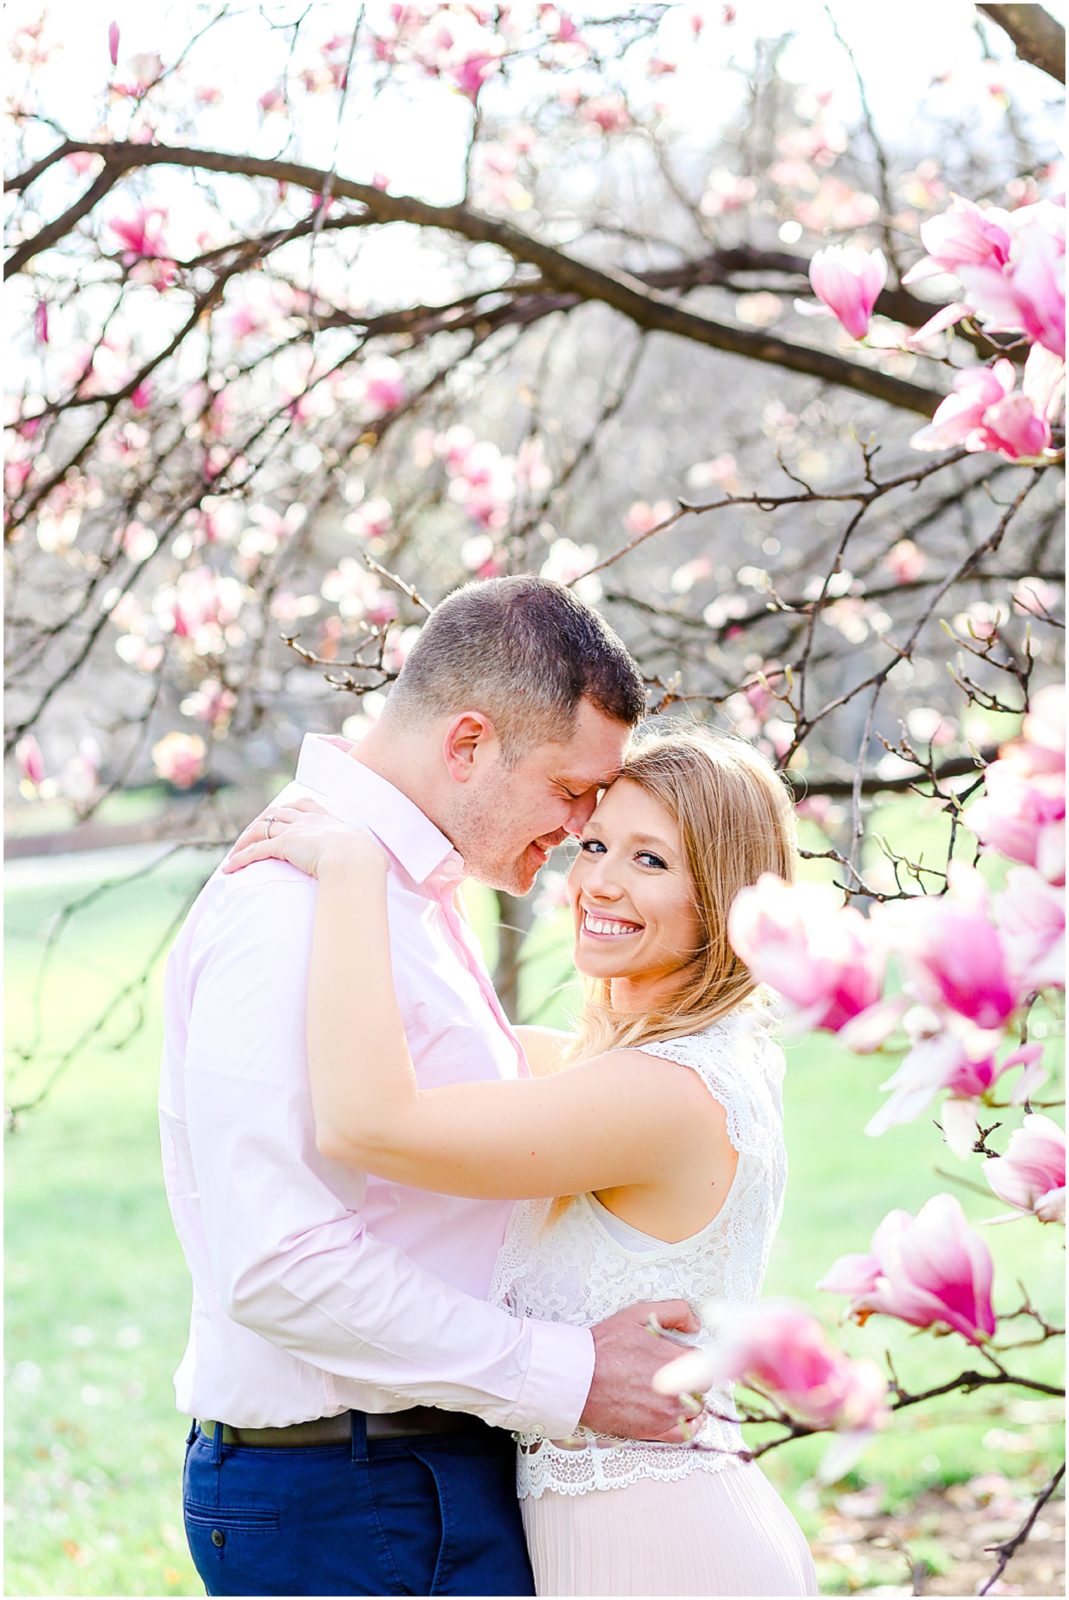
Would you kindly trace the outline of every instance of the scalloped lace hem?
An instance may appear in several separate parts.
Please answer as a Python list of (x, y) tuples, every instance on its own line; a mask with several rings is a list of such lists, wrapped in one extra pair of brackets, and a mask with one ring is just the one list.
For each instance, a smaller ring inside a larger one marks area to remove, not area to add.
[(518, 1452), (517, 1497), (539, 1499), (547, 1491), (571, 1496), (623, 1487), (646, 1479), (677, 1481), (695, 1471), (716, 1472), (751, 1459), (740, 1439), (741, 1454), (733, 1449), (690, 1447), (670, 1447), (673, 1455), (633, 1450), (612, 1452), (613, 1466), (622, 1470), (605, 1471), (604, 1453), (595, 1450), (573, 1451), (553, 1451), (532, 1456), (522, 1451)]

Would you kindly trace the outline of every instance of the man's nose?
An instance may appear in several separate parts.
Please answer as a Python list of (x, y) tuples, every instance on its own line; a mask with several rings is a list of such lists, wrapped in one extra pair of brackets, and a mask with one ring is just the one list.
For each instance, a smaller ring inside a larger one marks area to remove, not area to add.
[(591, 789), (578, 796), (569, 813), (566, 825), (571, 833), (579, 835), (593, 814), (597, 803), (597, 792)]

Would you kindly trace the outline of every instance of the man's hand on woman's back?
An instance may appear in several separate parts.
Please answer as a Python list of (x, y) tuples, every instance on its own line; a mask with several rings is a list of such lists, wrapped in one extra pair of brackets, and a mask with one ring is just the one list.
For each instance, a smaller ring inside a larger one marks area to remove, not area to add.
[(699, 1318), (685, 1301), (640, 1302), (593, 1326), (595, 1371), (580, 1423), (597, 1433), (617, 1437), (684, 1443), (692, 1431), (679, 1426), (684, 1408), (678, 1397), (657, 1395), (653, 1388), (653, 1375), (679, 1353), (678, 1345), (653, 1330), (651, 1319), (662, 1329), (693, 1334), (699, 1330)]

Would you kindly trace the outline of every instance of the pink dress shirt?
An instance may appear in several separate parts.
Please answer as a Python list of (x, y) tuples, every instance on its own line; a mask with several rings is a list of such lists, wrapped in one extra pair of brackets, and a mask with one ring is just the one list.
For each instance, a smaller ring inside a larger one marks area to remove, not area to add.
[[(160, 1114), (164, 1172), (171, 1213), (194, 1281), (189, 1342), (174, 1382), (180, 1412), (241, 1427), (279, 1426), (356, 1409), (388, 1413), (419, 1403), (472, 1412), (503, 1428), (566, 1437), (577, 1425), (594, 1370), (591, 1332), (557, 1323), (515, 1319), (484, 1302), (511, 1203), (444, 1196), (377, 1179), (324, 1158), (316, 1150), (305, 1045), (305, 1002), (317, 884), (287, 863), (268, 860), (228, 877), (216, 871), (192, 909), (167, 963)], [(409, 1044), (421, 1086), (523, 1075), (527, 1064), (492, 987), (474, 936), (454, 903), (464, 864), (447, 839), (405, 795), (350, 755), (346, 741), (308, 735), (302, 745), (296, 778), (278, 800), (312, 797), (337, 818), (371, 830), (390, 853), (388, 889), (392, 961)], [(353, 1076), (359, 1082), (360, 1036), (353, 1038)]]

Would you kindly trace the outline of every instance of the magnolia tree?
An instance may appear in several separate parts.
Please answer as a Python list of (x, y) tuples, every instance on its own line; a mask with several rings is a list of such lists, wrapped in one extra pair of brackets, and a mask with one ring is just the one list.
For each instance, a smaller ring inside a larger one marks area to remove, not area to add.
[[(1065, 722), (1062, 687), (1050, 686), (1038, 692), (1021, 731), (983, 772), (984, 794), (966, 813), (963, 822), (985, 851), (1009, 861), (1004, 890), (992, 896), (976, 867), (954, 863), (945, 895), (918, 894), (862, 916), (830, 891), (766, 876), (737, 897), (729, 917), (730, 939), (755, 976), (776, 989), (795, 1028), (828, 1030), (859, 1055), (892, 1049), (900, 1064), (883, 1086), (889, 1097), (864, 1131), (875, 1136), (937, 1108), (942, 1139), (961, 1161), (977, 1155), (990, 1196), (1011, 1209), (986, 1221), (1065, 1225), (1065, 1131), (1034, 1103), (1047, 1078), (1041, 1044), (1029, 1041), (1029, 1022), (1064, 990)], [(878, 1226), (867, 1249), (834, 1261), (815, 1288), (847, 1298), (846, 1315), (861, 1323), (876, 1314), (965, 1341), (975, 1362), (947, 1381), (917, 1390), (833, 1346), (814, 1317), (802, 1308), (776, 1303), (721, 1308), (722, 1332), (711, 1348), (681, 1357), (658, 1375), (662, 1387), (703, 1390), (712, 1383), (741, 1379), (760, 1397), (742, 1415), (776, 1429), (754, 1456), (805, 1433), (831, 1431), (837, 1436), (821, 1470), (836, 1478), (891, 1414), (949, 1392), (1006, 1386), (1052, 1396), (1065, 1391), (1029, 1372), (1027, 1353), (1062, 1335), (1020, 1287), (996, 1311), (993, 1258), (981, 1232), (968, 1224), (957, 1198), (941, 1192), (916, 1213), (893, 1209)], [(1041, 1492), (1020, 1530), (995, 1548), (997, 1562), (981, 1593), (991, 1589), (1063, 1477), (1064, 1463)], [(1010, 1119), (1011, 1131), (1001, 1152), (986, 1141)], [(1024, 1317), (1029, 1325), (1024, 1338), (1008, 1324)]]
[[(733, 909), (736, 947), (807, 1028), (835, 1030), (849, 1049), (903, 1056), (871, 1134), (938, 1104), (944, 1137), (1009, 1204), (1053, 1221), (1060, 1134), (1031, 1098), (1041, 1080), (1034, 1018), (1051, 1030), (1062, 927), (1063, 762), (1052, 686), (1060, 676), (1065, 214), (1055, 147), (1065, 36), (1042, 7), (945, 5), (887, 30), (848, 5), (814, 9), (801, 30), (790, 6), (651, 5), (273, 4), (148, 16), (89, 7), (55, 27), (34, 6), (12, 6), (8, 277), (18, 336), (7, 396), (8, 725), (12, 800), (88, 818), (117, 790), (155, 780), (177, 801), (160, 824), (217, 845), (290, 758), (309, 725), (358, 734), (377, 714), (431, 604), (463, 580), (525, 570), (556, 578), (604, 608), (643, 666), (651, 706), (733, 728), (771, 753), (797, 791), (807, 850), (834, 889), (761, 883)], [(1002, 1363), (1001, 1325), (1014, 1313), (1055, 1334), (1031, 1303), (994, 1319), (987, 1250), (948, 1195), (911, 1216), (892, 1211), (867, 1252), (832, 1265), (822, 1288), (850, 1296), (851, 1312), (955, 1329), (984, 1365), (941, 1389), (1048, 1385)], [(779, 1306), (746, 1317), (712, 1355), (718, 1372), (758, 1379), (784, 1438), (827, 1427), (855, 1434), (922, 1396), (850, 1364), (798, 1310)], [(889, 800), (912, 796), (927, 843), (884, 836)], [(1013, 1105), (1022, 1120), (994, 1147), (978, 1120)], [(518, 942), (504, 936), (501, 984), (514, 1002)]]

